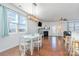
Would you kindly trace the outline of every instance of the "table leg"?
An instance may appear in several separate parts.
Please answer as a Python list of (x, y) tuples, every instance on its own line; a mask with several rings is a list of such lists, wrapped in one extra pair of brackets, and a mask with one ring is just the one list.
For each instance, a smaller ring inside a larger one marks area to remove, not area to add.
[(30, 48), (31, 52), (31, 55), (33, 55), (33, 43), (32, 45), (33, 41), (31, 39), (31, 50)]

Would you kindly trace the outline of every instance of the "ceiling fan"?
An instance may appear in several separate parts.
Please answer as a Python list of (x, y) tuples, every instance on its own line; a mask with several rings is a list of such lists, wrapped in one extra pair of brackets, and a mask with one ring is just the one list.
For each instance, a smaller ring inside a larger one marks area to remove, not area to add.
[(60, 21), (67, 21), (67, 19), (62, 17), (61, 16)]

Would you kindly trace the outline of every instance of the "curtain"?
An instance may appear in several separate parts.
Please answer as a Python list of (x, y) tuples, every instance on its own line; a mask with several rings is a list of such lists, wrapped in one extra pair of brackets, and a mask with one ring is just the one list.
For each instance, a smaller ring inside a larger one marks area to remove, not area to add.
[(8, 28), (7, 15), (6, 8), (5, 7), (0, 5), (0, 37), (4, 37), (8, 35)]

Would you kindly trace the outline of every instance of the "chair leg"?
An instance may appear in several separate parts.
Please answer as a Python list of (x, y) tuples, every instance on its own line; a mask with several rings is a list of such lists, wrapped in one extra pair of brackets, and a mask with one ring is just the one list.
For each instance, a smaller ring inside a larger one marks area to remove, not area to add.
[(25, 56), (25, 51), (26, 53), (25, 49), (26, 49), (24, 45), (24, 48), (22, 52), (21, 56)]
[(40, 45), (38, 43), (38, 50), (39, 52), (39, 47)]
[(23, 51), (21, 51), (21, 56), (25, 56), (25, 50)]
[(31, 50), (31, 55), (33, 55), (33, 50)]
[(39, 57), (40, 46), (40, 44), (38, 44), (38, 55)]
[(24, 49), (20, 49), (19, 52), (19, 53), (21, 56), (25, 56), (25, 50)]
[(21, 57), (21, 51), (19, 49), (19, 53)]
[(43, 44), (41, 42), (40, 47), (43, 48)]
[(31, 55), (33, 55), (34, 45), (31, 45), (30, 51), (31, 53)]

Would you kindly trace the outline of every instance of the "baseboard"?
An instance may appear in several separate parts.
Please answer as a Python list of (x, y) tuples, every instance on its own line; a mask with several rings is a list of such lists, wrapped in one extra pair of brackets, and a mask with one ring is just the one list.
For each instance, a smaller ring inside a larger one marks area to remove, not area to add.
[(17, 44), (14, 46), (13, 46), (0, 50), (0, 53), (8, 50), (17, 46), (19, 45)]

